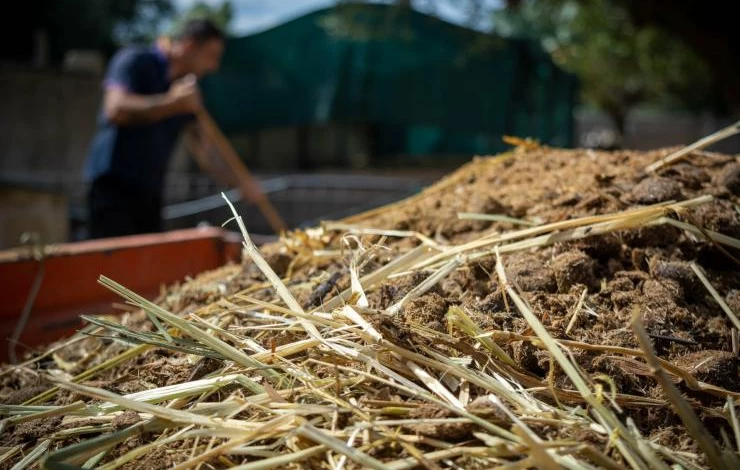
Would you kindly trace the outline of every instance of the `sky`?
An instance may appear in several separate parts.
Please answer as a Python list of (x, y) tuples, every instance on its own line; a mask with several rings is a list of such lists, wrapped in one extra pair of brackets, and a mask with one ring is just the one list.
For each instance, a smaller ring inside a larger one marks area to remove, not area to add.
[[(233, 31), (236, 35), (245, 35), (260, 32), (310, 12), (336, 4), (336, 0), (231, 0), (234, 8)], [(469, 15), (466, 11), (468, 2), (461, 0), (418, 0), (412, 4), (421, 11), (432, 14), (452, 23), (467, 24)], [(198, 0), (174, 0), (175, 7), (180, 11), (185, 10), (194, 4)], [(485, 8), (494, 8), (502, 4), (502, 0), (484, 0)], [(488, 21), (482, 20), (475, 25), (480, 29), (487, 29)], [(223, 0), (202, 0), (210, 4), (220, 5)]]

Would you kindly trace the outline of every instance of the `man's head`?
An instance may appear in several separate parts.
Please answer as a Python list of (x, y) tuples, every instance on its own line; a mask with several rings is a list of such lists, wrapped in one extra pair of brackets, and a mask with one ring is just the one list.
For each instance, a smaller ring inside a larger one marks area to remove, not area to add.
[(193, 74), (200, 77), (216, 71), (219, 67), (224, 48), (225, 38), (224, 32), (208, 19), (193, 19), (186, 22), (173, 38), (170, 52), (177, 61), (184, 74)]

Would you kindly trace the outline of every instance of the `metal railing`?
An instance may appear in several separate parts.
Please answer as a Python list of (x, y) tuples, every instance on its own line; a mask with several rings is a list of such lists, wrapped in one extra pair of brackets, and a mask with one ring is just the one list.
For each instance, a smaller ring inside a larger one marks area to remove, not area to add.
[[(262, 180), (261, 185), (268, 196), (292, 228), (314, 226), (322, 220), (338, 219), (397, 201), (414, 194), (422, 188), (422, 183), (414, 178), (367, 175), (322, 174), (293, 174)], [(203, 223), (218, 225), (228, 220), (229, 216), (226, 204), (220, 192), (215, 194), (193, 200), (169, 204), (164, 208), (163, 217), (168, 225), (174, 227), (191, 226)], [(261, 216), (254, 207), (242, 200), (239, 190), (232, 189), (222, 192), (237, 208), (252, 230), (261, 233), (270, 232)]]
[[(424, 178), (388, 176), (367, 174), (325, 173), (307, 174), (297, 173), (263, 177), (260, 182), (263, 189), (291, 228), (313, 226), (323, 220), (338, 219), (399, 200), (418, 192), (424, 184)], [(172, 174), (168, 176), (165, 192), (166, 201), (162, 216), (168, 228), (186, 228), (201, 224), (220, 225), (230, 217), (226, 204), (221, 195), (222, 191), (236, 207), (255, 233), (272, 233), (256, 207), (243, 201), (238, 190), (219, 186), (203, 174)], [(49, 190), (65, 194), (68, 201), (68, 211), (73, 233), (71, 239), (80, 238), (86, 224), (85, 186), (78, 173), (71, 172), (22, 173), (4, 174), (0, 179), (4, 185), (18, 185), (45, 191)]]

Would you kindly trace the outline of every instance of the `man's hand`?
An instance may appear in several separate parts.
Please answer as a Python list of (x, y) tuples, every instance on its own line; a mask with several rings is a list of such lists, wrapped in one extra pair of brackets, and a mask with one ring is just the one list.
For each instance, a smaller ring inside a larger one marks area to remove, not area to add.
[(256, 203), (261, 200), (265, 198), (265, 196), (259, 183), (256, 179), (249, 177), (251, 178), (246, 178), (240, 182), (239, 187), (241, 193), (244, 198), (248, 201), (252, 203)]
[(106, 92), (104, 100), (105, 111), (107, 116), (114, 124), (122, 126), (153, 123), (171, 116), (182, 114), (197, 114), (203, 107), (201, 95), (194, 76), (187, 76), (179, 80), (175, 81), (166, 93), (151, 95), (142, 95), (131, 93), (120, 87), (110, 87)]
[(201, 110), (203, 106), (200, 92), (198, 88), (196, 77), (189, 75), (173, 82), (168, 93), (178, 109), (182, 112), (195, 114)]

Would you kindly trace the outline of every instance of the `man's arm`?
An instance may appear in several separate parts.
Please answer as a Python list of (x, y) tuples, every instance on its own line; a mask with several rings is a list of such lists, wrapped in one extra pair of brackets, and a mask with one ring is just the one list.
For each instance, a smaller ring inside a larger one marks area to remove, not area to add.
[(106, 117), (116, 125), (123, 126), (151, 123), (177, 114), (194, 113), (201, 107), (200, 94), (194, 77), (188, 77), (175, 81), (167, 92), (158, 94), (146, 94), (153, 76), (159, 73), (156, 63), (148, 52), (132, 48), (120, 50), (112, 59), (105, 76), (105, 92), (103, 104)]
[(220, 157), (217, 150), (208, 140), (197, 121), (187, 127), (185, 135), (185, 142), (187, 148), (202, 171), (210, 176), (216, 181), (223, 185), (233, 187), (238, 186), (238, 182), (233, 172), (229, 171)]
[(201, 99), (194, 80), (182, 80), (174, 83), (167, 93), (148, 95), (134, 94), (122, 86), (112, 85), (107, 87), (104, 99), (104, 107), (106, 115), (114, 124), (121, 126), (152, 123), (178, 114), (195, 113), (201, 107)]
[(211, 139), (200, 122), (196, 122), (186, 131), (186, 145), (202, 170), (223, 185), (238, 188), (245, 199), (252, 202), (256, 202), (264, 198), (264, 194), (258, 181), (250, 175), (240, 177), (240, 172), (229, 163), (222, 153), (221, 149)]

